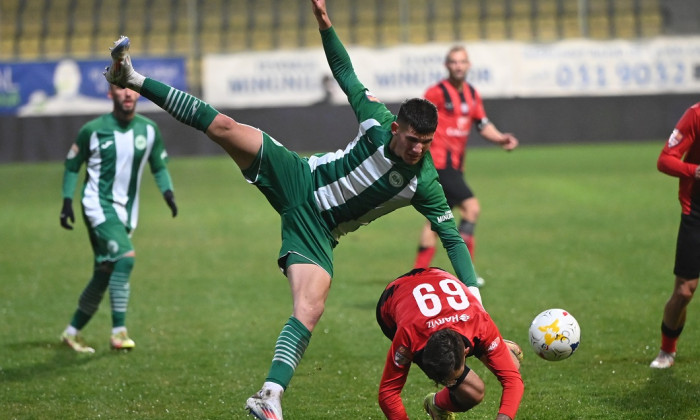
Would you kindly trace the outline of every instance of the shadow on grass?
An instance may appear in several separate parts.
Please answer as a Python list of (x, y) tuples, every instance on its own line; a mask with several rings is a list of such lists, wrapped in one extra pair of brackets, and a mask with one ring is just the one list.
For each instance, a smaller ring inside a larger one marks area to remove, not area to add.
[(612, 406), (617, 406), (623, 413), (627, 413), (626, 418), (652, 419), (663, 418), (683, 420), (700, 419), (700, 413), (698, 413), (697, 398), (700, 393), (700, 386), (697, 382), (697, 378), (684, 379), (682, 370), (677, 367), (671, 369), (661, 370), (649, 369), (649, 375), (645, 384), (640, 387), (633, 387), (633, 391), (623, 395), (618, 399), (610, 398)]
[[(26, 358), (24, 356), (17, 362), (22, 366), (14, 367), (3, 367), (0, 371), (0, 382), (20, 382), (43, 377), (48, 377), (63, 372), (68, 369), (94, 362), (104, 357), (107, 353), (85, 354), (78, 353), (69, 348), (61, 343), (53, 341), (26, 341), (6, 344), (3, 347), (17, 354), (27, 354)], [(41, 358), (36, 355), (38, 350), (44, 351)], [(50, 352), (50, 358), (43, 357)], [(35, 361), (40, 358), (42, 361)]]

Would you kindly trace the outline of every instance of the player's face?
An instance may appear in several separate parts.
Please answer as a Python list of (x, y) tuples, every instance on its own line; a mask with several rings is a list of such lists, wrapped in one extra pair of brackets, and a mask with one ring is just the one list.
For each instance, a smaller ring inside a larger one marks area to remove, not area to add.
[(451, 387), (456, 385), (459, 379), (464, 372), (465, 368), (465, 363), (462, 363), (462, 365), (459, 369), (455, 370), (449, 378), (445, 380), (442, 384), (443, 385), (447, 387)]
[(418, 163), (429, 150), (432, 142), (434, 133), (424, 134), (418, 134), (409, 126), (403, 127), (396, 122), (392, 123), (392, 131), (393, 137), (390, 143), (390, 149), (406, 163), (411, 165)]
[(467, 347), (464, 352), (464, 357), (461, 364), (459, 368), (453, 371), (449, 378), (442, 382), (442, 385), (449, 387), (456, 385), (459, 378), (463, 375), (466, 368), (466, 358), (469, 352), (469, 348)]
[(446, 59), (445, 64), (449, 74), (449, 80), (456, 82), (461, 82), (465, 80), (470, 67), (469, 57), (467, 51), (462, 49), (458, 49), (449, 53)]
[(136, 105), (137, 101), (140, 96), (140, 94), (130, 89), (121, 87), (114, 85), (110, 85), (109, 94), (108, 96), (113, 100), (114, 110), (119, 113), (125, 115), (131, 115), (135, 113)]

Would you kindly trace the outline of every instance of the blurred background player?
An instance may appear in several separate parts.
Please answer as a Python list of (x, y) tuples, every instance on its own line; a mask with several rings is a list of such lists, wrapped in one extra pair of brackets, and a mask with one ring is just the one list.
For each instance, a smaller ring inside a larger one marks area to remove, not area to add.
[(281, 400), (310, 341), (312, 332), (324, 311), (333, 273), (333, 250), (342, 236), (396, 209), (411, 205), (432, 223), (447, 251), (458, 278), (477, 293), (476, 278), (468, 251), (457, 229), (431, 160), (424, 158), (430, 147), (438, 120), (436, 107), (425, 99), (415, 98), (405, 101), (395, 116), (368, 91), (357, 78), (346, 50), (337, 36), (326, 11), (325, 0), (311, 0), (312, 8), (317, 21), (325, 53), (333, 75), (346, 95), (360, 125), (361, 134), (343, 150), (302, 158), (257, 128), (237, 122), (195, 97), (140, 74), (133, 69), (128, 51), (129, 38), (119, 38), (112, 50), (112, 63), (105, 73), (107, 81), (134, 89), (166, 111), (179, 121), (203, 132), (226, 151), (242, 171), (244, 177), (258, 188), (282, 218), (282, 243), (277, 263), (289, 281), (293, 303), (292, 313), (280, 332), (269, 371), (262, 388), (247, 400), (246, 409), (258, 419), (282, 420)]
[(466, 365), (466, 358), (473, 356), (481, 360), (498, 379), (503, 388), (497, 420), (514, 419), (525, 389), (518, 369), (522, 353), (518, 345), (502, 338), (497, 327), (476, 297), (455, 277), (441, 269), (430, 268), (426, 269), (415, 269), (390, 283), (386, 288), (377, 305), (376, 318), (383, 332), (392, 342), (388, 352), (379, 390), (379, 405), (389, 420), (404, 420), (408, 419), (400, 394), (406, 382), (411, 364), (416, 363), (430, 379), (444, 386), (439, 392), (427, 394), (424, 401), (424, 408), (432, 419), (454, 419), (453, 413), (468, 411), (484, 399), (485, 385), (481, 378)]
[[(458, 225), (459, 231), (474, 261), (475, 255), (474, 231), (480, 211), (479, 202), (465, 181), (463, 170), (467, 143), (472, 124), (475, 124), (481, 136), (508, 151), (512, 150), (518, 146), (518, 141), (512, 134), (500, 132), (487, 118), (480, 95), (472, 85), (465, 81), (471, 65), (467, 51), (463, 46), (456, 46), (450, 49), (445, 59), (445, 65), (449, 76), (426, 90), (424, 97), (437, 106), (439, 122), (431, 149), (431, 154), (450, 207), (458, 206), (461, 220)], [(421, 233), (414, 268), (428, 268), (435, 253), (436, 235), (431, 229), (430, 224), (426, 222)], [(483, 285), (483, 278), (478, 277), (479, 284)]]
[(136, 104), (140, 95), (132, 90), (110, 85), (107, 96), (113, 100), (113, 111), (86, 123), (81, 129), (66, 158), (63, 182), (63, 205), (60, 217), (61, 226), (72, 231), (75, 220), (71, 201), (77, 184), (81, 166), (85, 163), (87, 168), (81, 201), (83, 214), (94, 256), (93, 276), (79, 298), (78, 306), (70, 323), (61, 336), (61, 340), (77, 352), (93, 353), (94, 349), (84, 343), (79, 333), (96, 312), (105, 292), (109, 288), (113, 327), (110, 342), (113, 349), (130, 349), (135, 347), (135, 343), (128, 335), (125, 322), (129, 295), (129, 279), (134, 265), (135, 253), (130, 237), (136, 227), (138, 219), (140, 182), (143, 170), (147, 161), (158, 187), (171, 211), (172, 217), (177, 216), (177, 208), (174, 198), (172, 181), (166, 165), (167, 156), (158, 126), (151, 120), (136, 113)]
[(700, 103), (696, 103), (687, 110), (676, 125), (658, 159), (657, 166), (660, 172), (679, 178), (679, 199), (682, 210), (680, 225), (678, 230), (674, 271), (675, 277), (673, 291), (664, 308), (661, 330), (661, 347), (658, 355), (649, 366), (653, 368), (669, 368), (674, 364), (676, 353), (677, 342), (686, 321), (687, 307), (694, 295), (700, 275), (700, 181)]

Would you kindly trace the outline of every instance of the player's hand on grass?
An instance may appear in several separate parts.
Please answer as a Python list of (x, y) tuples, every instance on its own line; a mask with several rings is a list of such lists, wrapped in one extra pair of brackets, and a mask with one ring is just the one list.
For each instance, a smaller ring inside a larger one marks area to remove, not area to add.
[(167, 204), (171, 210), (172, 216), (172, 217), (176, 217), (178, 212), (178, 210), (172, 190), (168, 190), (163, 193), (163, 196)]
[(72, 198), (64, 198), (63, 205), (60, 215), (60, 223), (62, 227), (69, 230), (73, 230), (73, 226), (67, 222), (70, 220), (71, 224), (75, 222), (74, 218), (74, 214), (72, 206)]

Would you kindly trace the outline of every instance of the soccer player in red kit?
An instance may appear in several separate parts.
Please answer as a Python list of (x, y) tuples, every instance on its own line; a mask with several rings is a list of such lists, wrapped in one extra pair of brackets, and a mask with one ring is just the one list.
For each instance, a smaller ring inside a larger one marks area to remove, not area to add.
[(404, 420), (408, 418), (400, 395), (406, 381), (412, 363), (417, 364), (431, 380), (444, 386), (439, 392), (427, 394), (423, 406), (432, 419), (454, 419), (453, 413), (467, 411), (481, 402), (484, 396), (484, 381), (466, 365), (466, 358), (473, 356), (481, 360), (497, 377), (503, 388), (497, 420), (514, 419), (523, 394), (524, 387), (519, 370), (519, 363), (522, 353), (517, 344), (503, 339), (497, 327), (483, 307), (478, 297), (466, 286), (454, 276), (438, 268), (415, 269), (393, 281), (387, 286), (377, 305), (377, 320), (383, 332), (392, 342), (387, 357), (379, 389), (379, 405), (389, 420)]
[(658, 170), (668, 175), (679, 178), (679, 199), (682, 210), (680, 225), (677, 238), (674, 272), (675, 280), (673, 291), (671, 296), (665, 305), (661, 327), (662, 338), (660, 352), (649, 366), (653, 368), (669, 368), (674, 364), (677, 342), (685, 324), (687, 307), (691, 300), (697, 287), (700, 274), (700, 128), (700, 102), (686, 110), (671, 134), (657, 161)]
[[(473, 261), (475, 248), (474, 237), (475, 226), (480, 212), (479, 202), (465, 181), (463, 171), (467, 142), (472, 125), (475, 125), (481, 136), (509, 151), (517, 147), (519, 141), (512, 134), (500, 132), (488, 119), (479, 92), (465, 80), (471, 65), (466, 49), (461, 46), (455, 46), (447, 53), (445, 64), (449, 76), (426, 90), (424, 97), (437, 106), (438, 112), (438, 126), (433, 138), (431, 154), (450, 208), (458, 206), (461, 220), (457, 227), (467, 246)], [(414, 268), (428, 268), (435, 252), (437, 236), (431, 229), (430, 223), (426, 223), (421, 233)], [(483, 279), (479, 278), (479, 282), (483, 284)]]

